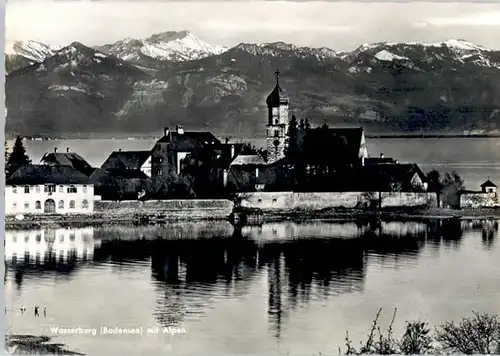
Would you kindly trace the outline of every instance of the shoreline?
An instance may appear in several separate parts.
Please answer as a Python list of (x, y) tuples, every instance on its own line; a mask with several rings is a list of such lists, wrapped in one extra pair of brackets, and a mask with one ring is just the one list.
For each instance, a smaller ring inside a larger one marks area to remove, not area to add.
[(24, 335), (18, 334), (5, 334), (5, 355), (26, 355), (30, 354), (61, 355), (84, 355), (86, 354), (68, 349), (68, 346), (60, 343), (51, 342), (53, 338), (48, 336), (42, 335), (37, 336), (28, 334)]
[(161, 219), (155, 219), (154, 215), (145, 216), (126, 214), (121, 215), (97, 213), (89, 215), (26, 215), (23, 220), (18, 220), (12, 215), (5, 217), (5, 228), (13, 230), (20, 229), (63, 228), (96, 226), (139, 225), (187, 221), (191, 222), (232, 221), (232, 215), (242, 216), (248, 224), (257, 223), (311, 220), (322, 221), (348, 221), (366, 219), (411, 220), (434, 219), (454, 219), (465, 220), (500, 219), (500, 209), (475, 209), (459, 210), (434, 208), (430, 209), (412, 210), (396, 209), (376, 211), (349, 209), (328, 209), (312, 211), (235, 211), (230, 216), (208, 216), (179, 215), (179, 211), (169, 216), (167, 210)]

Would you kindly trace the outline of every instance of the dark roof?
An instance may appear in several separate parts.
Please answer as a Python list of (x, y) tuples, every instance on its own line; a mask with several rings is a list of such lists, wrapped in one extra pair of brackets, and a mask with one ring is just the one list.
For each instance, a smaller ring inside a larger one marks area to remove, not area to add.
[(89, 184), (89, 177), (88, 177), (79, 171), (68, 165), (26, 165), (21, 167), (8, 177), (5, 185), (27, 185), (50, 184)]
[(396, 162), (397, 161), (392, 158), (388, 158), (374, 157), (365, 158), (364, 163), (366, 165), (387, 164), (395, 164)]
[(168, 135), (164, 136), (157, 141), (157, 143), (170, 143), (170, 147), (175, 151), (182, 151), (187, 152), (202, 148), (208, 144), (220, 144), (220, 142), (212, 133), (208, 132), (185, 132), (181, 134), (175, 131), (172, 131), (168, 133)]
[(278, 83), (277, 83), (275, 87), (271, 93), (269, 95), (266, 100), (266, 103), (268, 107), (277, 107), (281, 105), (279, 104), (288, 104), (288, 96), (284, 90), (280, 87)]
[(411, 190), (411, 181), (416, 173), (424, 183), (427, 179), (426, 176), (422, 171), (417, 164), (386, 164), (384, 165), (376, 165), (366, 166), (361, 168), (359, 177), (363, 186), (367, 189), (391, 189), (391, 184), (395, 183), (399, 183), (404, 192), (405, 191)]
[(311, 164), (349, 163), (359, 163), (359, 154), (361, 147), (361, 142), (363, 135), (363, 128), (316, 128), (303, 131), (299, 130), (297, 135), (299, 147), (301, 146), (305, 162)]
[(59, 165), (70, 166), (79, 171), (89, 177), (93, 172), (94, 168), (80, 155), (72, 152), (62, 153), (50, 152), (52, 153), (47, 153), (41, 158), (41, 163), (45, 164), (54, 165)]
[(135, 169), (126, 170), (120, 169), (115, 169), (117, 170), (112, 169), (108, 170), (98, 169), (90, 178), (91, 182), (96, 185), (104, 183), (109, 181), (109, 180), (114, 178), (119, 179), (137, 179), (146, 180), (150, 178), (143, 172), (139, 170)]
[(488, 180), (479, 186), (483, 187), (481, 188), (493, 187), (497, 187), (494, 183), (489, 180)]
[(113, 151), (110, 155), (106, 160), (100, 168), (106, 170), (113, 169), (139, 169), (146, 161), (151, 155), (151, 151)]

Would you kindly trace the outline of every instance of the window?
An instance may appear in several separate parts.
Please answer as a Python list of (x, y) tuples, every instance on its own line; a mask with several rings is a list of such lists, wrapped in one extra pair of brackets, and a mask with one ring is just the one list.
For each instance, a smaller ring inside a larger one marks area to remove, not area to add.
[(41, 241), (41, 234), (37, 234), (36, 237), (36, 243), (40, 243)]
[(59, 193), (64, 193), (64, 186), (60, 185), (59, 188)]
[(13, 208), (14, 210), (17, 209), (17, 204), (15, 201), (13, 204)]
[(41, 191), (40, 185), (39, 187), (37, 184), (36, 189), (36, 193), (40, 193)]
[(60, 209), (64, 209), (64, 201), (62, 200), (61, 199), (58, 203), (58, 208)]
[(29, 235), (25, 235), (24, 241), (26, 242), (24, 243), (28, 243), (30, 238), (30, 236)]
[(77, 189), (74, 185), (70, 185), (67, 190), (68, 193), (77, 193)]
[(12, 191), (15, 195), (17, 192), (17, 187), (16, 186), (12, 186)]
[(160, 177), (163, 173), (163, 171), (161, 170), (160, 171), (159, 169), (158, 174)]
[(82, 203), (82, 208), (84, 209), (88, 209), (88, 202), (87, 200), (83, 200)]
[(27, 201), (25, 201), (24, 206), (25, 209), (29, 209), (29, 202)]
[(24, 188), (24, 192), (25, 194), (29, 194), (30, 192), (30, 187), (27, 185), (25, 185)]
[(56, 191), (56, 186), (54, 185), (45, 185), (44, 188), (44, 192), (47, 193), (52, 193)]
[(277, 130), (275, 130), (274, 135), (274, 137), (279, 137), (279, 131)]
[(75, 207), (75, 201), (73, 200), (71, 200), (69, 204), (69, 208), (72, 209), (76, 208)]
[(85, 185), (83, 185), (82, 189), (83, 193), (87, 193), (87, 186)]
[(75, 233), (73, 232), (71, 233), (70, 233), (69, 237), (70, 241), (74, 242), (75, 240)]
[[(36, 201), (35, 205), (35, 209), (40, 210), (41, 208), (41, 203), (40, 201)], [(37, 188), (39, 188), (38, 186)]]

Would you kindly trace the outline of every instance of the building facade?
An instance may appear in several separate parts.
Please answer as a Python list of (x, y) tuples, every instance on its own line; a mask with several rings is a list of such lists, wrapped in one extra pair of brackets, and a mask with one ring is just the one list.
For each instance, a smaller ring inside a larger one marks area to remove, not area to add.
[(12, 174), (6, 181), (5, 193), (5, 215), (30, 214), (89, 214), (93, 212), (94, 208), (94, 185), (89, 183), (89, 179), (80, 172), (68, 166), (46, 165), (28, 165), (22, 167)]
[(166, 179), (170, 175), (179, 175), (182, 167), (182, 162), (189, 154), (195, 154), (200, 152), (208, 147), (216, 147), (222, 143), (210, 132), (186, 132), (181, 125), (177, 125), (175, 132), (164, 127), (164, 135), (156, 143), (151, 152), (151, 170), (153, 179)]

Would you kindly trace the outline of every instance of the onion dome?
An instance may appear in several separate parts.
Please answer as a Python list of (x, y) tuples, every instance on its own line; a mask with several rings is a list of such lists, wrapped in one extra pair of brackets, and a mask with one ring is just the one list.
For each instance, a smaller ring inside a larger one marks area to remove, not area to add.
[(284, 90), (279, 86), (279, 77), (280, 73), (278, 70), (275, 72), (276, 76), (276, 85), (272, 92), (269, 95), (266, 100), (266, 103), (268, 107), (278, 107), (281, 105), (287, 105), (288, 103), (288, 97)]

